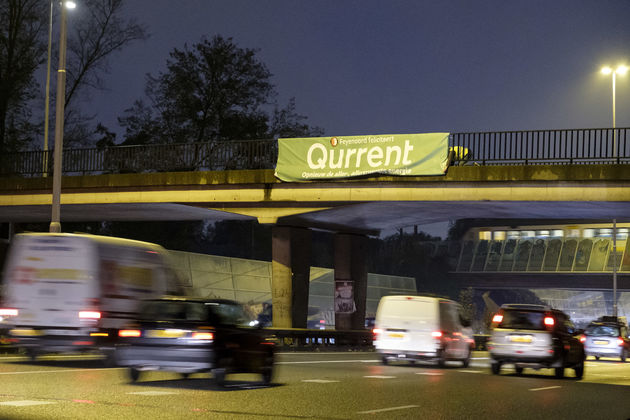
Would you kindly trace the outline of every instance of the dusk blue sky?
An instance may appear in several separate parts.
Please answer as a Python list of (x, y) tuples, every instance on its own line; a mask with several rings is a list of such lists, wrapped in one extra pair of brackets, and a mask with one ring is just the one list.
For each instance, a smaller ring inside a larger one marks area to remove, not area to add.
[[(309, 123), (322, 127), (327, 135), (390, 134), (403, 133), (607, 127), (612, 126), (611, 77), (599, 74), (601, 65), (627, 63), (630, 56), (630, 0), (520, 0), (346, 1), (342, 0), (290, 1), (129, 0), (126, 12), (146, 25), (151, 35), (147, 41), (138, 42), (111, 58), (111, 74), (105, 80), (109, 91), (93, 94), (89, 105), (105, 125), (123, 135), (115, 119), (136, 100), (143, 97), (145, 74), (163, 72), (169, 51), (217, 34), (231, 38), (241, 47), (259, 49), (258, 56), (272, 72), (280, 106), (295, 96), (298, 112), (309, 117)], [(617, 78), (617, 127), (630, 126), (630, 77)]]

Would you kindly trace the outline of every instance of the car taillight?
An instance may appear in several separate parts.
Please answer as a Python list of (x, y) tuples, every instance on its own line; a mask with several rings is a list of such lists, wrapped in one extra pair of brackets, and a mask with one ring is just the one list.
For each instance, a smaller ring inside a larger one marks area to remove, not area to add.
[(382, 334), (382, 329), (378, 328), (374, 328), (372, 331), (374, 338), (376, 338)]
[(212, 340), (214, 339), (214, 335), (212, 332), (202, 331), (192, 332), (192, 337), (193, 339), (202, 340)]
[(622, 337), (618, 337), (617, 342), (617, 343), (619, 346), (623, 346), (624, 342), (624, 341)]
[(492, 323), (500, 324), (501, 323), (503, 319), (503, 315), (501, 314), (496, 314), (493, 316)]
[(444, 334), (440, 331), (434, 331), (431, 333), (432, 337), (437, 339), (442, 337), (443, 335)]
[(586, 340), (586, 336), (584, 335), (580, 335), (581, 336), (579, 338), (580, 342), (584, 343)]
[(97, 311), (80, 311), (79, 314), (79, 318), (84, 319), (100, 319), (101, 317), (101, 313)]
[(0, 308), (0, 316), (5, 317), (13, 316), (17, 316), (18, 314), (18, 309), (12, 308)]
[(139, 337), (141, 336), (141, 332), (140, 330), (132, 329), (123, 329), (118, 332), (119, 337)]
[(546, 316), (544, 319), (544, 325), (549, 327), (553, 327), (555, 325), (555, 321), (553, 317), (549, 316)]

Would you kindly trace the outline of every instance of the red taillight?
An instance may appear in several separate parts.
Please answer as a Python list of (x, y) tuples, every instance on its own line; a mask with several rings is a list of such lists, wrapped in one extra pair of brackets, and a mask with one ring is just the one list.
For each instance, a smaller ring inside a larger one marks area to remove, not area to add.
[(382, 329), (378, 328), (374, 328), (372, 331), (374, 336), (376, 337), (380, 335), (381, 333), (382, 335)]
[(584, 335), (580, 335), (581, 336), (579, 338), (580, 342), (584, 343), (586, 340), (586, 336)]
[(440, 331), (433, 331), (431, 334), (433, 338), (441, 338), (443, 335), (444, 334)]
[(622, 337), (618, 337), (617, 342), (617, 343), (619, 346), (623, 346), (624, 345), (624, 341)]
[(118, 330), (120, 331), (118, 333), (119, 337), (140, 337), (141, 335), (141, 330), (127, 329), (125, 330)]
[(546, 316), (544, 319), (544, 325), (550, 327), (554, 326), (555, 325), (555, 321), (553, 317), (549, 316)]
[(0, 308), (0, 316), (17, 316), (18, 314), (18, 309), (12, 308)]
[(495, 314), (493, 317), (492, 322), (498, 324), (500, 324), (501, 323), (503, 319), (503, 315), (501, 314)]
[(79, 318), (84, 319), (100, 319), (101, 317), (101, 313), (97, 311), (80, 311), (79, 314)]
[(211, 332), (207, 332), (205, 331), (203, 332), (194, 332), (192, 333), (192, 337), (193, 339), (202, 340), (213, 340), (214, 336), (215, 335)]

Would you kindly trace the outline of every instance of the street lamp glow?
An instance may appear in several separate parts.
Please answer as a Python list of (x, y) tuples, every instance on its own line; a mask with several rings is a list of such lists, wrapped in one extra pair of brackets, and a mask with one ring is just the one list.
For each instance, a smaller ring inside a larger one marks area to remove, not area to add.
[(628, 67), (624, 65), (619, 65), (615, 71), (615, 73), (616, 73), (620, 75), (624, 75), (627, 73), (628, 69)]
[(76, 7), (76, 3), (74, 1), (68, 0), (64, 2), (65, 7), (68, 9), (75, 9)]
[(611, 74), (613, 70), (610, 67), (606, 66), (602, 68), (601, 71), (602, 74), (607, 75)]

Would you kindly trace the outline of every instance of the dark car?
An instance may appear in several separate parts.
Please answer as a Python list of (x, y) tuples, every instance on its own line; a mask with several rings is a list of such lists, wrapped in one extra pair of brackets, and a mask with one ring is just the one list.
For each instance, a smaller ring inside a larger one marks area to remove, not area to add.
[(594, 356), (597, 360), (601, 357), (611, 357), (618, 358), (623, 362), (625, 362), (630, 351), (630, 340), (628, 337), (628, 328), (624, 323), (615, 319), (609, 320), (600, 320), (591, 322), (585, 330), (581, 340), (584, 344), (585, 350), (587, 356)]
[(116, 364), (129, 368), (130, 379), (137, 381), (142, 371), (161, 370), (181, 373), (185, 377), (192, 373), (203, 372), (211, 372), (217, 385), (223, 386), (226, 374), (248, 372), (261, 374), (264, 383), (272, 382), (275, 346), (274, 337), (249, 318), (241, 304), (232, 300), (185, 298), (166, 298), (144, 301), (141, 306), (139, 318), (136, 324), (119, 331), (120, 342), (116, 350)]
[(493, 319), (491, 336), (488, 345), (491, 358), (491, 369), (493, 374), (499, 374), (502, 364), (514, 364), (517, 375), (522, 373), (524, 368), (554, 368), (556, 377), (563, 378), (565, 368), (573, 368), (578, 379), (583, 378), (585, 354), (584, 347), (575, 328), (568, 315), (558, 310), (542, 305), (514, 304), (508, 304), (502, 306)]

